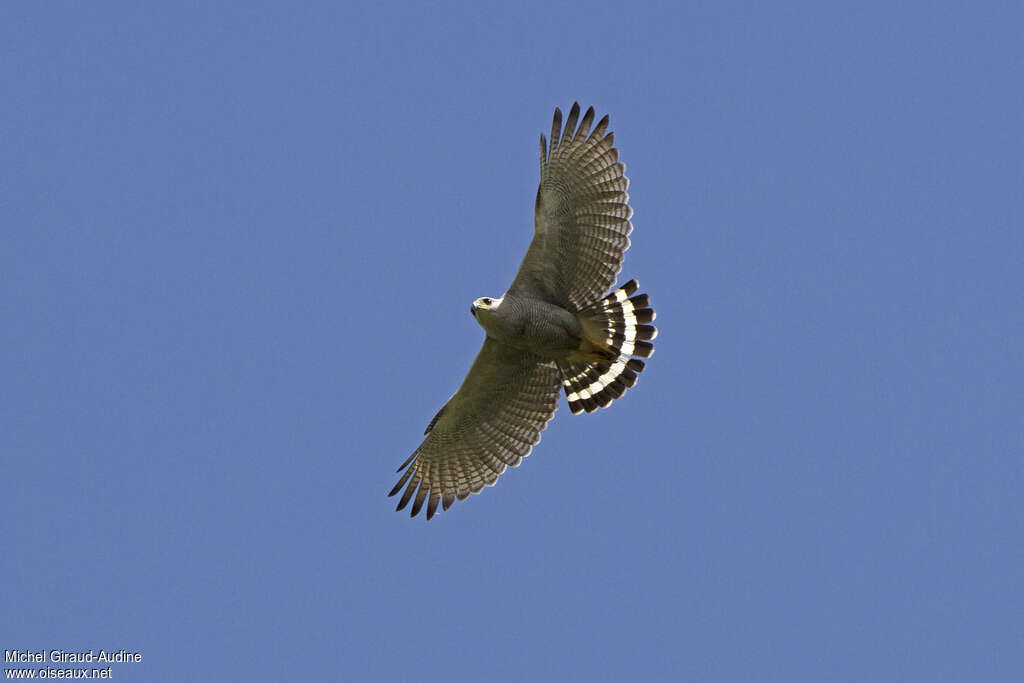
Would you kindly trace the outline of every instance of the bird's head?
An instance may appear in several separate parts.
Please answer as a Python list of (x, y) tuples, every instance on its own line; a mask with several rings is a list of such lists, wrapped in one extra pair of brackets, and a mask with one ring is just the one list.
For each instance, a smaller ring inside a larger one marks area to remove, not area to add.
[(503, 298), (482, 297), (475, 300), (472, 305), (470, 310), (471, 314), (479, 320), (479, 314), (482, 313), (486, 314), (495, 310), (499, 307), (503, 299)]

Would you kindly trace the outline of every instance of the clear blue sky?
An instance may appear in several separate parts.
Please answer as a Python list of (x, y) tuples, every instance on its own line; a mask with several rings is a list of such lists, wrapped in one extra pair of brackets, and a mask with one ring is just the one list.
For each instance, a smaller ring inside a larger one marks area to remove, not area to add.
[[(0, 327), (0, 462), (3, 472), (0, 648), (140, 651), (142, 663), (113, 665), (118, 680), (692, 680), (709, 681), (1020, 680), (1024, 673), (1024, 295), (1024, 55), (1021, 10), (1011, 4), (861, 3), (846, 9), (723, 3), (437, 4), (395, 9), (346, 3), (260, 6), (134, 3), (5, 3), (1, 10)], [(386, 494), (433, 414), (460, 383), (484, 336), (468, 312), (472, 299), (505, 291), (531, 235), (539, 133), (575, 99), (609, 115), (630, 178), (635, 230), (621, 279), (638, 278), (658, 309), (659, 346), (637, 388), (607, 411), (573, 418), (563, 403), (532, 456), (493, 487), (427, 522), (396, 513)]]

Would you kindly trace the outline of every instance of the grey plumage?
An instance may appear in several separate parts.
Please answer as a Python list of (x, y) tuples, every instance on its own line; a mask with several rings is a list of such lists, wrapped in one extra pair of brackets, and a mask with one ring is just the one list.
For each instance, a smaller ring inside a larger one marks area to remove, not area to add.
[(573, 414), (605, 407), (634, 385), (645, 363), (631, 356), (650, 357), (657, 331), (650, 323), (656, 318), (646, 294), (634, 295), (638, 287), (634, 279), (604, 297), (619, 273), (632, 229), (627, 191), (628, 183), (605, 115), (592, 130), (594, 111), (589, 107), (581, 121), (579, 104), (573, 104), (563, 129), (561, 111), (555, 109), (549, 146), (543, 134), (540, 139), (541, 180), (536, 199), (534, 236), (513, 282), (503, 297), (476, 299), (471, 310), (488, 335), (464, 382), (428, 425), (425, 440), (398, 469), (406, 471), (388, 495), (402, 494), (397, 507), (399, 511), (412, 502), (411, 515), (415, 516), (426, 502), (428, 520), (440, 504), (444, 509), (496, 482), (507, 466), (516, 466), (528, 455), (556, 410), (560, 388), (564, 388)]

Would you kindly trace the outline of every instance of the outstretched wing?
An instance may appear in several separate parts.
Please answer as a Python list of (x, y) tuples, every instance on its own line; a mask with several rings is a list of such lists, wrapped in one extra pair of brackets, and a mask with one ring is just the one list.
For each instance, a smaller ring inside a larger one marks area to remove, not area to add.
[(487, 338), (460, 388), (441, 409), (428, 426), (426, 439), (397, 471), (408, 468), (389, 495), (393, 496), (406, 487), (397, 507), (401, 511), (415, 495), (410, 515), (415, 517), (428, 497), (427, 520), (434, 516), (439, 500), (447, 510), (456, 498), (461, 500), (495, 483), (507, 466), (516, 466), (528, 455), (556, 410), (560, 387), (560, 375), (555, 365)]
[(607, 133), (608, 116), (603, 117), (591, 132), (595, 111), (589, 107), (577, 129), (580, 106), (574, 102), (562, 132), (562, 113), (555, 109), (549, 150), (543, 133), (540, 139), (541, 179), (536, 199), (534, 236), (509, 292), (524, 293), (564, 307), (578, 310), (600, 299), (614, 284), (630, 242), (628, 236), (632, 229), (624, 164), (619, 161), (613, 133)]

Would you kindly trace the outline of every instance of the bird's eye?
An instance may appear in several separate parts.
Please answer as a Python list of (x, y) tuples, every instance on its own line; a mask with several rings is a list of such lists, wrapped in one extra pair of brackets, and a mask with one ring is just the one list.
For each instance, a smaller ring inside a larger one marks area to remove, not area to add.
[(485, 305), (489, 305), (493, 302), (492, 301), (490, 298), (486, 297), (482, 300)]

